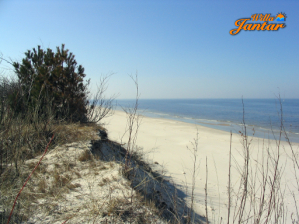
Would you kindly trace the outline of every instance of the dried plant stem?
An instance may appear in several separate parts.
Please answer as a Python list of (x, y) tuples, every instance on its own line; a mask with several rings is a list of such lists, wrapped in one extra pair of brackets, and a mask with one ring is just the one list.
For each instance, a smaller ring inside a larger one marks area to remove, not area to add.
[(231, 200), (231, 154), (232, 138), (232, 130), (230, 133), (230, 145), (229, 160), (229, 172), (228, 177), (229, 175), (228, 186), (228, 219), (227, 224), (229, 224), (230, 216)]
[(209, 223), (208, 219), (208, 215), (207, 202), (207, 194), (208, 196), (207, 192), (207, 188), (208, 174), (207, 157), (206, 156), (206, 176), (205, 191), (205, 203), (206, 217), (206, 222), (207, 224)]
[[(194, 220), (195, 215), (194, 210), (195, 191), (196, 183), (196, 178), (198, 174), (199, 167), (198, 160), (198, 143), (199, 137), (198, 128), (197, 130), (196, 136), (193, 141), (192, 143), (191, 141), (192, 147), (192, 149), (187, 146), (187, 148), (192, 154), (193, 165), (192, 172), (192, 179), (191, 194), (191, 198), (190, 209), (188, 213), (188, 219), (187, 223), (191, 223), (191, 220), (195, 221)], [(187, 189), (186, 190), (187, 192)]]
[(139, 93), (138, 82), (138, 78), (137, 73), (135, 77), (130, 76), (134, 82), (136, 89), (136, 97), (134, 107), (133, 109), (129, 108), (128, 109), (124, 108), (122, 108), (126, 114), (127, 116), (127, 128), (126, 132), (128, 132), (127, 151), (125, 157), (125, 172), (129, 171), (131, 167), (131, 156), (132, 152), (136, 146), (137, 136), (140, 125), (140, 116), (138, 113), (138, 107)]
[(54, 137), (54, 133), (51, 139), (47, 145), (45, 150), (44, 153), (35, 167), (32, 171), (30, 175), (29, 175), (27, 179), (23, 185), (23, 186), (16, 197), (15, 201), (14, 202), (13, 206), (8, 219), (7, 224), (9, 224), (14, 208), (18, 198), (22, 191), (26, 185), (28, 181), (36, 169), (39, 165), (46, 153), (50, 144), (52, 141)]

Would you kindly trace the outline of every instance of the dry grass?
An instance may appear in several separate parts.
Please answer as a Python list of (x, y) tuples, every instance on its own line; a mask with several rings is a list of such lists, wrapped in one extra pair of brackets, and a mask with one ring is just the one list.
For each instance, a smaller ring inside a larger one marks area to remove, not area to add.
[[(232, 133), (230, 140), (228, 178), (228, 182), (227, 193), (228, 197), (227, 210), (227, 215), (223, 217), (213, 217), (213, 214), (208, 214), (208, 209), (207, 200), (209, 196), (207, 187), (205, 190), (206, 223), (252, 223), (256, 224), (263, 223), (291, 223), (295, 224), (299, 223), (299, 214), (296, 206), (295, 213), (288, 212), (287, 204), (290, 204), (290, 201), (286, 201), (285, 195), (292, 195), (294, 200), (295, 206), (298, 199), (299, 191), (299, 183), (297, 174), (299, 169), (297, 152), (288, 139), (287, 134), (284, 128), (282, 105), (279, 98), (280, 108), (279, 114), (281, 123), (280, 126), (280, 132), (278, 136), (274, 136), (275, 139), (274, 144), (270, 145), (270, 141), (263, 139), (262, 144), (256, 149), (252, 148), (253, 138), (248, 136), (247, 127), (245, 120), (245, 111), (243, 111), (243, 129), (240, 133), (242, 147), (237, 150), (243, 159), (242, 163), (239, 164), (232, 153)], [(283, 181), (284, 169), (290, 162), (293, 166), (293, 172), (294, 176), (292, 182), (287, 185)], [(236, 169), (240, 176), (233, 175), (232, 169)], [(283, 140), (287, 140), (289, 149), (287, 149), (287, 145), (282, 143)], [(284, 154), (291, 151), (289, 156)], [(192, 171), (196, 172), (196, 165)], [(189, 223), (197, 223), (190, 220)], [(206, 179), (206, 187), (208, 180)], [(231, 183), (234, 179), (234, 184)], [(294, 182), (296, 186), (293, 186)]]
[[(56, 220), (62, 221), (69, 220), (80, 223), (100, 220), (104, 222), (134, 222), (163, 223), (159, 215), (169, 218), (169, 211), (173, 211), (169, 198), (176, 198), (168, 193), (168, 189), (160, 175), (153, 173), (150, 168), (142, 159), (142, 153), (136, 145), (137, 136), (140, 119), (137, 113), (138, 101), (138, 87), (137, 76), (134, 81), (137, 88), (137, 97), (136, 104), (133, 110), (127, 110), (128, 120), (128, 130), (130, 137), (126, 149), (114, 145), (107, 141), (107, 135), (104, 129), (94, 123), (67, 123), (63, 121), (58, 121), (53, 119), (51, 108), (47, 108), (48, 112), (41, 117), (37, 114), (38, 108), (34, 112), (30, 111), (23, 117), (16, 117), (8, 110), (8, 106), (0, 107), (4, 114), (0, 120), (3, 124), (0, 137), (1, 150), (0, 155), (1, 185), (0, 206), (5, 210), (0, 213), (2, 222), (6, 220), (13, 201), (24, 180), (35, 166), (39, 155), (54, 132), (55, 137), (51, 145), (50, 150), (38, 168), (22, 193), (14, 212), (12, 222), (19, 223), (28, 219), (37, 223), (36, 214), (43, 214), (44, 220), (48, 219), (50, 223)], [(109, 154), (113, 151), (112, 156), (106, 155), (102, 147), (104, 141)], [(129, 178), (130, 182), (123, 180), (122, 174)], [(99, 112), (105, 115), (112, 108)], [(100, 138), (97, 134), (101, 129)], [(180, 212), (174, 213), (179, 217)], [(89, 114), (95, 119), (94, 114)], [(109, 172), (109, 177), (104, 174)], [(71, 211), (76, 207), (77, 211)], [(118, 160), (117, 164), (114, 160)]]
[[(88, 141), (55, 146), (45, 157), (43, 161), (24, 190), (19, 200), (22, 203), (16, 207), (16, 213), (13, 221), (18, 223), (21, 216), (23, 221), (28, 220), (34, 223), (39, 222), (48, 223), (52, 223), (58, 220), (62, 222), (69, 219), (70, 223), (110, 222), (115, 223), (128, 222), (139, 223), (137, 222), (163, 223), (158, 215), (160, 211), (156, 210), (153, 202), (149, 203), (145, 202), (144, 197), (131, 187), (132, 183), (128, 182), (121, 174), (122, 166), (115, 161), (103, 161), (95, 159), (90, 150), (96, 150)], [(27, 174), (34, 165), (38, 159), (38, 157), (27, 161), (22, 165), (20, 175)]]
[[(121, 223), (125, 222), (134, 223), (166, 223), (163, 218), (172, 223), (196, 223), (195, 214), (193, 210), (195, 197), (194, 192), (197, 168), (197, 150), (198, 138), (194, 139), (193, 147), (190, 151), (193, 155), (194, 161), (191, 192), (191, 202), (189, 208), (178, 196), (178, 188), (164, 179), (163, 175), (153, 172), (148, 164), (144, 162), (142, 152), (136, 144), (140, 120), (138, 113), (138, 84), (137, 77), (133, 80), (137, 89), (136, 100), (134, 107), (126, 110), (128, 121), (127, 131), (129, 138), (125, 148), (106, 139), (106, 134), (102, 140), (98, 135), (98, 130), (105, 130), (94, 123), (65, 123), (61, 121), (54, 121), (50, 113), (41, 118), (29, 113), (23, 118), (13, 116), (6, 106), (1, 106), (0, 111), (5, 115), (1, 115), (0, 142), (0, 163), (1, 167), (0, 196), (0, 220), (3, 224), (7, 219), (12, 203), (24, 180), (35, 166), (39, 158), (37, 156), (48, 142), (49, 136), (55, 133), (55, 138), (48, 154), (36, 170), (32, 178), (22, 193), (14, 211), (12, 223), (20, 223), (28, 220), (34, 223), (52, 223), (56, 221), (74, 223)], [(244, 128), (242, 134), (244, 164), (233, 164), (240, 169), (240, 186), (236, 189), (232, 189), (229, 182), (228, 191), (229, 198), (228, 209), (228, 223), (286, 223), (281, 180), (280, 140), (285, 133), (282, 121), (280, 134), (277, 144), (276, 152), (264, 147), (265, 154), (257, 169), (251, 169), (253, 164), (257, 165), (250, 156), (250, 140), (247, 135), (245, 121), (243, 122)], [(296, 181), (299, 187), (298, 168), (298, 153), (292, 149), (292, 159)], [(293, 223), (298, 223), (298, 211), (289, 219)], [(298, 191), (292, 191), (294, 201), (298, 200)], [(206, 212), (206, 223), (210, 220)], [(254, 179), (259, 175), (262, 179)], [(206, 189), (206, 198), (209, 190)]]
[[(25, 162), (29, 159), (34, 158), (35, 155), (39, 154), (39, 150), (37, 151), (32, 150), (34, 142), (32, 141), (23, 141), (24, 146), (21, 147), (19, 152), (10, 155), (4, 152), (2, 155), (2, 171), (0, 185), (0, 189), (1, 193), (0, 198), (0, 207), (5, 209), (1, 211), (0, 223), (7, 219), (9, 211), (15, 196), (30, 172), (35, 166), (38, 159), (34, 159), (26, 164), (26, 169), (24, 169)], [(56, 170), (53, 175), (54, 179), (53, 185), (49, 183), (49, 179), (51, 179), (51, 175), (47, 175), (47, 171), (48, 167), (47, 163), (42, 162), (38, 167), (32, 177), (37, 178), (36, 183), (26, 187), (35, 193), (29, 194), (25, 192), (24, 195), (29, 195), (28, 198), (24, 197), (20, 198), (22, 206), (16, 206), (14, 216), (11, 222), (18, 222), (25, 219), (25, 215), (32, 214), (28, 210), (31, 207), (27, 204), (34, 198), (43, 198), (42, 194), (58, 195), (62, 192), (65, 192), (70, 189), (75, 189), (78, 185), (71, 184), (70, 182), (72, 178), (71, 175), (67, 176), (60, 175), (66, 171), (72, 171), (76, 163), (66, 161), (63, 163), (52, 163)], [(55, 141), (50, 150), (54, 148), (55, 145), (60, 145), (63, 143), (70, 143), (77, 139), (82, 140), (100, 139), (95, 130), (102, 129), (102, 128), (94, 124), (89, 124), (85, 126), (82, 124), (76, 123), (78, 124), (53, 125), (52, 130), (56, 135)], [(40, 139), (39, 141), (38, 136), (33, 134), (29, 135), (28, 132), (33, 131), (30, 127), (23, 125), (21, 131), (19, 134), (22, 139), (29, 136), (36, 137), (35, 142), (37, 142), (36, 146), (42, 145), (42, 137), (40, 134)], [(9, 153), (16, 152), (18, 144), (12, 142), (7, 145), (7, 149), (11, 147), (12, 149)], [(22, 209), (24, 215), (18, 217), (18, 215)], [(77, 176), (81, 176), (80, 172), (73, 171)], [(7, 134), (11, 133), (15, 129), (11, 129)], [(89, 157), (85, 157), (91, 159), (90, 152)], [(18, 136), (14, 135), (14, 139)], [(24, 210), (24, 207), (29, 208)], [(30, 143), (31, 150), (29, 147)], [(82, 154), (86, 152), (85, 150)]]
[(38, 192), (42, 193), (46, 193), (46, 185), (47, 187), (45, 179), (40, 179), (38, 183)]
[(93, 157), (90, 151), (88, 150), (84, 150), (86, 151), (82, 152), (78, 158), (78, 160), (82, 162), (85, 161), (89, 161), (93, 159)]
[[(37, 99), (35, 99), (31, 102), (28, 101), (31, 92), (26, 92), (25, 88), (21, 88), (21, 83), (15, 79), (7, 79), (0, 75), (0, 178), (0, 220), (2, 224), (6, 219), (15, 196), (30, 172), (35, 167), (37, 159), (33, 160), (42, 153), (53, 134), (55, 136), (49, 148), (50, 152), (56, 146), (81, 141), (99, 140), (99, 130), (105, 130), (95, 123), (102, 119), (102, 118), (111, 114), (113, 97), (108, 100), (102, 98), (107, 86), (108, 77), (102, 78), (95, 95), (92, 107), (87, 106), (87, 120), (93, 122), (85, 123), (75, 123), (64, 121), (70, 119), (57, 118), (57, 111), (53, 110), (51, 98), (44, 94), (39, 94)], [(75, 167), (78, 156), (75, 161), (71, 162), (59, 163), (53, 162), (53, 164), (41, 163), (36, 170), (33, 177), (37, 180), (25, 189), (31, 189), (31, 192), (24, 192), (23, 195), (31, 195), (30, 198), (40, 198), (42, 194), (46, 194), (52, 191), (52, 195), (60, 195), (63, 190), (54, 188), (64, 188), (68, 186), (70, 189), (74, 189), (75, 184), (69, 184), (72, 179), (72, 175), (66, 176), (59, 173), (72, 171), (77, 177), (81, 176), (80, 172), (71, 170)], [(29, 216), (30, 200), (26, 200), (26, 197), (21, 196), (22, 202), (17, 204), (11, 222), (20, 222)], [(54, 178), (50, 176), (48, 170), (52, 165), (56, 167), (57, 172), (53, 174)], [(82, 159), (87, 161), (92, 158), (86, 154)], [(26, 161), (33, 159), (31, 162), (26, 165)], [(51, 179), (55, 179), (52, 187)], [(21, 104), (18, 102), (22, 102), (22, 108), (18, 108)], [(100, 107), (94, 107), (99, 102)], [(67, 110), (67, 108), (59, 108), (62, 110)], [(28, 91), (32, 91), (29, 87)]]
[(94, 139), (98, 139), (98, 130), (105, 130), (105, 129), (98, 125), (94, 123), (74, 123), (72, 124), (58, 124), (53, 127), (53, 131), (59, 139), (59, 143), (60, 145), (74, 142), (74, 140), (77, 142), (81, 141), (85, 141)]

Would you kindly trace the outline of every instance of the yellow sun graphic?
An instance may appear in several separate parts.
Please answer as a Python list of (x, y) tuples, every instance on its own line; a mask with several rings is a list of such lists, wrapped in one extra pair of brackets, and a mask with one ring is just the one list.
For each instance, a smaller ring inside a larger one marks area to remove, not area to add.
[(286, 16), (285, 13), (278, 13), (276, 16), (276, 20), (279, 21), (285, 21)]

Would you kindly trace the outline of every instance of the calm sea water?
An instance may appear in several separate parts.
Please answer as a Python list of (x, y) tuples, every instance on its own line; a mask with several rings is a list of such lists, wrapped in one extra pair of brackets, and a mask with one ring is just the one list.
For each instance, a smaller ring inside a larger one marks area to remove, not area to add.
[[(281, 124), (281, 109), (279, 100), (275, 99), (243, 99), (243, 103), (241, 99), (162, 99), (154, 99), (152, 100), (148, 99), (146, 100), (139, 100), (139, 104), (138, 108), (143, 115), (151, 117), (172, 119), (201, 125), (226, 131), (231, 131), (235, 133), (242, 131), (243, 113), (243, 104), (244, 102), (244, 118), (249, 135), (253, 134), (258, 137), (274, 139), (274, 135), (278, 138), (279, 131)], [(299, 99), (287, 99), (281, 100), (283, 117), (283, 125), (291, 141), (295, 142), (299, 142)], [(134, 100), (118, 100), (116, 108), (117, 109), (121, 110), (121, 107), (132, 107), (134, 104)]]

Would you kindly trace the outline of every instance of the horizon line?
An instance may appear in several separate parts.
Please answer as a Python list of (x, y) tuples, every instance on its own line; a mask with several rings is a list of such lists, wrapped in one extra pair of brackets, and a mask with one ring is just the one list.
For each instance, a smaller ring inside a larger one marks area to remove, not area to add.
[[(242, 99), (240, 100), (245, 99), (263, 100), (278, 99), (283, 99), (281, 100), (290, 99), (295, 99), (299, 100), (299, 98), (278, 98), (280, 97), (272, 98), (245, 98), (239, 97), (241, 98), (140, 98), (137, 100), (195, 100), (200, 99), (217, 100), (221, 100), (232, 99), (233, 100)], [(136, 100), (136, 98), (122, 98), (120, 99), (114, 99), (117, 100)]]

